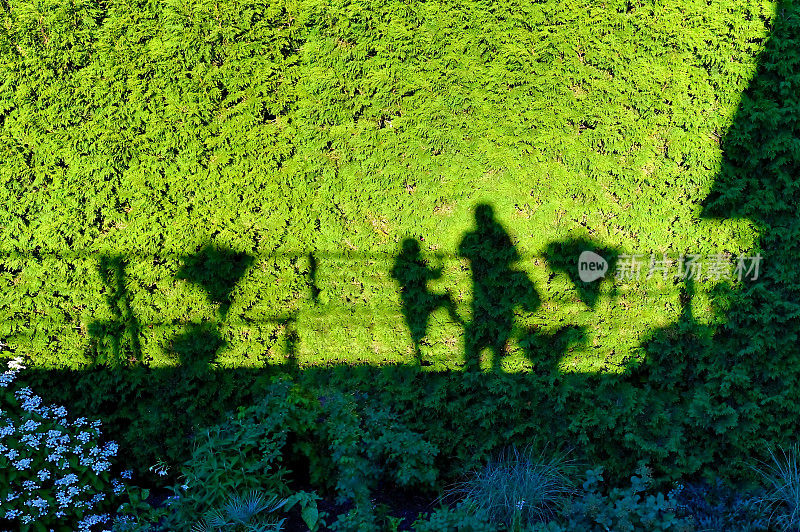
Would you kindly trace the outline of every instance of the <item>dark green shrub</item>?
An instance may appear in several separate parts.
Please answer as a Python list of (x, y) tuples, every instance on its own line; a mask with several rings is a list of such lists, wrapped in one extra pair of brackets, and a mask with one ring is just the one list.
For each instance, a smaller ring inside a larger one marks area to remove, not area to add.
[(462, 504), (454, 507), (443, 506), (435, 510), (428, 515), (422, 516), (412, 524), (414, 531), (421, 532), (493, 532), (497, 530), (496, 525), (491, 522), (488, 516), (479, 509), (469, 504)]
[[(183, 465), (175, 499), (170, 502), (166, 525), (175, 527), (188, 526), (197, 522), (197, 517), (224, 507), (236, 493), (254, 492), (287, 499), (286, 510), (298, 505), (305, 521), (311, 526), (320, 525), (322, 516), (317, 512), (315, 495), (292, 490), (297, 478), (308, 478), (313, 486), (335, 494), (339, 503), (355, 505), (352, 513), (339, 517), (339, 527), (347, 527), (349, 521), (368, 522), (374, 519), (371, 502), (371, 491), (380, 480), (400, 486), (430, 489), (438, 478), (433, 463), (438, 450), (400, 422), (397, 414), (365, 397), (345, 395), (335, 391), (306, 388), (285, 379), (268, 386), (265, 395), (257, 405), (240, 408), (227, 422), (202, 431), (195, 436), (192, 457)], [(289, 467), (307, 467), (308, 471), (292, 471)]]
[(647, 531), (659, 532), (669, 530), (688, 532), (695, 529), (692, 519), (680, 516), (676, 490), (665, 495), (660, 492), (652, 494), (648, 493), (652, 481), (649, 468), (642, 464), (630, 479), (631, 485), (626, 488), (613, 488), (605, 494), (602, 490), (603, 472), (602, 467), (587, 471), (587, 479), (583, 484), (583, 492), (573, 500), (569, 509), (558, 523), (549, 523), (547, 527), (536, 530), (601, 532), (612, 530), (620, 532)]
[(288, 444), (290, 436), (301, 427), (312, 426), (316, 419), (315, 400), (287, 382), (279, 382), (270, 387), (259, 405), (249, 408), (241, 408), (228, 422), (209, 428), (195, 436), (192, 457), (181, 469), (181, 484), (176, 489), (176, 497), (171, 504), (167, 525), (176, 527), (196, 525), (198, 517), (225, 508), (237, 494), (253, 492), (271, 497), (280, 497), (285, 505), (287, 496), (302, 502), (304, 516), (311, 518), (316, 512), (314, 499), (292, 492), (288, 485), (290, 472), (285, 464), (291, 450)]
[(723, 530), (733, 532), (765, 532), (769, 529), (770, 511), (761, 501), (761, 493), (757, 490), (740, 488), (735, 489), (718, 478), (713, 483), (703, 482), (687, 483), (678, 494), (678, 500), (681, 513), (693, 519), (698, 532), (710, 532)]

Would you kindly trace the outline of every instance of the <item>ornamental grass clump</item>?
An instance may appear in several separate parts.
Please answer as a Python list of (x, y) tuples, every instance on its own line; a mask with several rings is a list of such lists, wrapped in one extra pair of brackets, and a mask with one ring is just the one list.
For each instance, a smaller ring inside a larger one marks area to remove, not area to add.
[[(112, 499), (126, 490), (123, 481), (111, 475), (111, 460), (117, 455), (118, 445), (112, 441), (101, 443), (100, 422), (80, 418), (70, 421), (63, 406), (44, 405), (42, 399), (25, 386), (15, 390), (14, 382), (19, 371), (24, 368), (18, 360), (14, 360), (0, 378), (0, 529), (28, 530), (89, 531), (111, 521), (110, 513), (117, 507)], [(130, 478), (130, 472), (123, 472), (123, 478)]]
[(771, 448), (768, 450), (773, 463), (753, 468), (767, 481), (768, 491), (766, 495), (760, 498), (760, 503), (771, 510), (770, 519), (778, 524), (783, 531), (800, 531), (800, 467), (798, 467), (798, 455), (800, 451), (800, 446), (796, 444), (787, 449), (779, 448), (779, 454)]
[(572, 467), (571, 462), (566, 460), (564, 455), (556, 455), (547, 459), (543, 455), (535, 456), (527, 449), (521, 451), (512, 447), (472, 476), (449, 491), (449, 496), (462, 499), (466, 505), (470, 505), (479, 513), (488, 516), (495, 525), (503, 525), (511, 529), (527, 527), (553, 519), (564, 510), (575, 490), (568, 474)]

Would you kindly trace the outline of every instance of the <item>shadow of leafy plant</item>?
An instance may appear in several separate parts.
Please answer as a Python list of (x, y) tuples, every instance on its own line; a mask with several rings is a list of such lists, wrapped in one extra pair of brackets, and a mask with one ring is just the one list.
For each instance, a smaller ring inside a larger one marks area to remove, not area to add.
[(199, 285), (206, 293), (210, 300), (220, 305), (220, 317), (224, 320), (231, 303), (230, 297), (234, 288), (244, 275), (253, 262), (254, 258), (246, 253), (238, 252), (209, 243), (202, 248), (195, 254), (183, 257), (183, 265), (177, 273), (177, 278)]

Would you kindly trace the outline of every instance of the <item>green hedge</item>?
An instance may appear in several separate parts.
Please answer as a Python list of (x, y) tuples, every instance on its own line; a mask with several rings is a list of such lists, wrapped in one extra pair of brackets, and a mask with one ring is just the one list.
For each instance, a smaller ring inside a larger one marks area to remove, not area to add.
[[(433, 430), (464, 464), (508, 439), (561, 438), (627, 472), (638, 455), (655, 455), (674, 474), (692, 472), (722, 456), (746, 455), (763, 438), (777, 440), (795, 434), (796, 389), (789, 372), (796, 364), (796, 226), (798, 22), (795, 5), (758, 2), (464, 2), (247, 2), (3, 2), (0, 30), (0, 319), (0, 336), (41, 370), (39, 384), (124, 428), (139, 460), (185, 456), (185, 434), (237, 405), (255, 401), (256, 383), (277, 366), (324, 380), (344, 370), (343, 387), (358, 387), (362, 379), (348, 365), (367, 364), (365, 383), (373, 386), (400, 364), (414, 375), (387, 392), (408, 402), (410, 419), (438, 421)], [(586, 247), (618, 253), (766, 254), (760, 283), (646, 281), (585, 286), (573, 278), (577, 253)], [(510, 353), (493, 359), (471, 351), (508, 337)], [(493, 229), (482, 232), (473, 219), (481, 204), (493, 206)], [(483, 284), (471, 284), (484, 256), (490, 257)], [(418, 242), (419, 256), (402, 254), (404, 239)], [(421, 326), (413, 314), (422, 308), (433, 312)], [(547, 436), (537, 420), (543, 414), (554, 426)]]

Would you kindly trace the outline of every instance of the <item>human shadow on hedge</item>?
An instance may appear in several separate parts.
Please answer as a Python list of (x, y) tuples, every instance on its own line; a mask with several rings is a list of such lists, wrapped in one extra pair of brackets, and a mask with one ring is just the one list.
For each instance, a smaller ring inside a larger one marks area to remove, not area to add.
[(428, 366), (432, 363), (423, 357), (421, 346), (426, 335), (429, 320), (433, 312), (440, 308), (446, 309), (453, 322), (463, 324), (462, 320), (456, 311), (455, 304), (449, 292), (443, 293), (434, 293), (427, 287), (430, 281), (442, 278), (442, 268), (432, 268), (422, 256), (419, 242), (411, 237), (402, 241), (402, 251), (397, 255), (390, 275), (399, 283), (402, 312), (413, 341), (417, 363), (423, 366)]
[(492, 207), (487, 204), (480, 204), (475, 209), (475, 230), (466, 234), (459, 245), (458, 253), (470, 262), (473, 289), (472, 293), (471, 318), (465, 327), (465, 371), (480, 370), (482, 350), (487, 349), (492, 353), (491, 366), (496, 372), (500, 369), (503, 356), (507, 356), (515, 319), (515, 308), (520, 307), (525, 311), (533, 313), (540, 307), (541, 299), (535, 287), (525, 272), (514, 268), (521, 257), (508, 233), (496, 219)]

